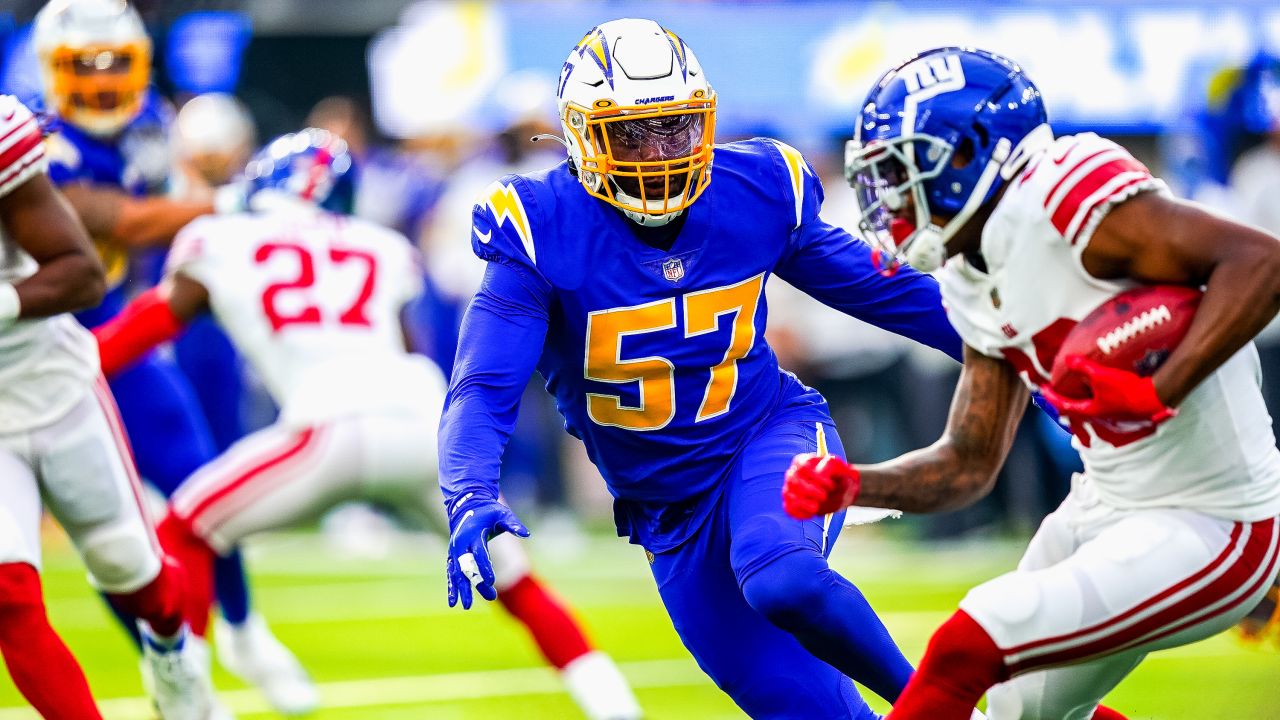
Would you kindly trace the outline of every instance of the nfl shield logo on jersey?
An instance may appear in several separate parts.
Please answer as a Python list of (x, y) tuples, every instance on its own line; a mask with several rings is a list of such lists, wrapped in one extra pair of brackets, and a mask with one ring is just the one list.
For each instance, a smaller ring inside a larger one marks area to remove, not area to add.
[(664, 278), (671, 282), (677, 282), (684, 277), (685, 274), (682, 260), (679, 258), (669, 258), (663, 262), (662, 267)]

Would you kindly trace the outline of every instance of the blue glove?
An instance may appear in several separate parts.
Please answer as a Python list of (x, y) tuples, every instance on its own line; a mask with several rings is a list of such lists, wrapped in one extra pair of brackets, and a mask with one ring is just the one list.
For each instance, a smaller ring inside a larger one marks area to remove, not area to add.
[(448, 605), (453, 608), (460, 599), (464, 610), (472, 606), (472, 585), (488, 601), (496, 600), (495, 575), (487, 547), (488, 540), (505, 531), (522, 538), (529, 538), (530, 532), (507, 506), (491, 496), (466, 493), (451, 506), (449, 514), (450, 533), (447, 564), (448, 592)]

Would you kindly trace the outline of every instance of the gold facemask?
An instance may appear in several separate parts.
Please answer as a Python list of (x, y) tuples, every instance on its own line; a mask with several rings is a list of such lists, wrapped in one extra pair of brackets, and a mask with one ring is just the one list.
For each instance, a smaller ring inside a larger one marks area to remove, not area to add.
[(566, 106), (564, 122), (584, 151), (579, 166), (579, 178), (589, 194), (621, 209), (656, 216), (678, 212), (692, 205), (709, 184), (714, 142), (716, 97), (698, 89), (691, 98), (636, 106), (618, 106), (608, 99), (599, 100), (589, 109), (573, 105)]
[(59, 46), (45, 54), (42, 59), (49, 81), (47, 96), (52, 107), (60, 117), (75, 126), (96, 134), (111, 134), (119, 131), (141, 112), (150, 79), (151, 48), (149, 42), (135, 42), (118, 45), (84, 46), (79, 47)]

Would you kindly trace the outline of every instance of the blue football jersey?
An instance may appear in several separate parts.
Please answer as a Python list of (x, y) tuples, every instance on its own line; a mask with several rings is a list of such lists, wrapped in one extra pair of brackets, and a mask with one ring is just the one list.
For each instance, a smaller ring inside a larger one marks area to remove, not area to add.
[(876, 271), (868, 245), (818, 218), (823, 193), (815, 172), (795, 149), (777, 141), (760, 139), (716, 146), (712, 183), (693, 206), (669, 250), (642, 243), (631, 221), (614, 208), (588, 195), (566, 163), (537, 174), (505, 177), (491, 186), (473, 212), (473, 248), (489, 264), (485, 283), (465, 318), (441, 436), (441, 482), (448, 500), (467, 492), (496, 492), (497, 464), (519, 392), (534, 361), (554, 397), (570, 434), (581, 439), (615, 498), (619, 532), (655, 551), (676, 545), (694, 531), (715, 497), (734, 458), (774, 414), (785, 408), (792, 417), (808, 408), (815, 422), (830, 420), (823, 398), (780, 367), (764, 336), (767, 320), (766, 283), (775, 274), (820, 300), (863, 319), (959, 356), (961, 346), (942, 309), (936, 281), (906, 268), (889, 278)]
[[(59, 187), (79, 183), (116, 188), (135, 196), (155, 195), (166, 192), (173, 164), (169, 141), (169, 132), (174, 114), (168, 104), (153, 91), (141, 113), (115, 138), (102, 138), (87, 133), (59, 119), (53, 120), (47, 140), (50, 179)], [(95, 245), (107, 271), (108, 292), (101, 306), (76, 315), (85, 324), (91, 327), (104, 322), (123, 308), (125, 297), (123, 285), (129, 274), (129, 257), (127, 251), (95, 237)]]

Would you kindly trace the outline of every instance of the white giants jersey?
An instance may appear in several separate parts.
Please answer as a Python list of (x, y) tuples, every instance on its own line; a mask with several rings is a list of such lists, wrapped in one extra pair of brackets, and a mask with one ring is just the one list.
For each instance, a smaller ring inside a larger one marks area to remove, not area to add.
[[(20, 320), (6, 326), (0, 324), (0, 435), (26, 431), (53, 423), (82, 399), (99, 372), (97, 346), (92, 336), (68, 314), (48, 318)], [(0, 95), (0, 198), (4, 198), (37, 175), (47, 171), (42, 134), (33, 114), (13, 97)], [(0, 283), (17, 283), (35, 273), (39, 265), (0, 227)]]
[(406, 352), (400, 317), (403, 306), (422, 291), (421, 267), (416, 250), (403, 235), (362, 220), (323, 212), (298, 203), (266, 212), (200, 218), (183, 229), (174, 242), (167, 271), (194, 278), (208, 290), (210, 305), (220, 325), (256, 370), (281, 408), (282, 422), (308, 424), (346, 415), (377, 411), (440, 412), (445, 384), (440, 372), (428, 359)]
[[(1010, 362), (1033, 389), (1047, 382), (1060, 344), (1078, 321), (1111, 297), (1136, 283), (1098, 280), (1084, 271), (1081, 256), (1097, 226), (1112, 207), (1141, 192), (1168, 193), (1167, 187), (1121, 147), (1092, 133), (1063, 137), (1035, 155), (1008, 187), (983, 229), (981, 252), (988, 272), (980, 272), (958, 255), (939, 273), (943, 296), (951, 321), (967, 344), (983, 354)], [(1087, 478), (1104, 501), (1119, 508), (1177, 507), (1191, 509), (1234, 520), (1254, 521), (1280, 514), (1280, 458), (1260, 390), (1260, 369), (1256, 350), (1250, 343), (1196, 388), (1179, 407), (1179, 415), (1157, 426), (1085, 423), (1085, 439), (1076, 438)]]

